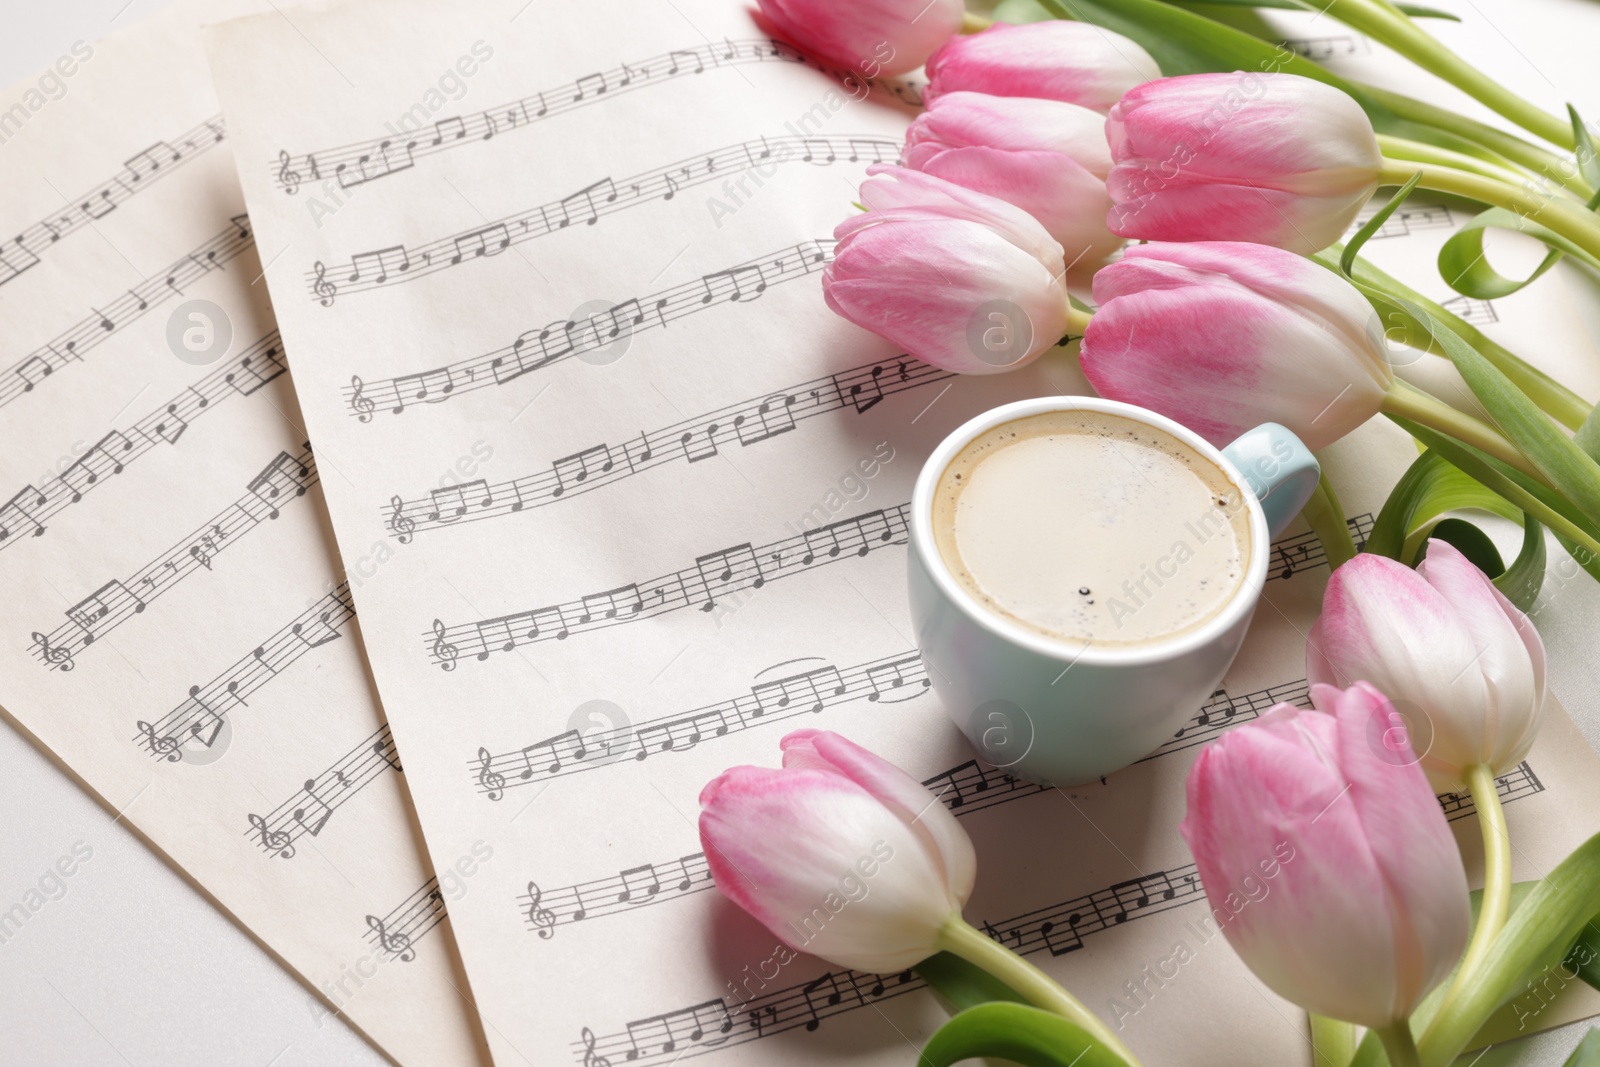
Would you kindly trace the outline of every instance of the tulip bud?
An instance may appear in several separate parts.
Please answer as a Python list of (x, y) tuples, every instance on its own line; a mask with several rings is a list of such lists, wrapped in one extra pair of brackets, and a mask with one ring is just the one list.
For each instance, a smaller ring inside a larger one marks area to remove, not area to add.
[(1068, 263), (1094, 264), (1121, 246), (1123, 240), (1107, 231), (1105, 220), (1111, 204), (1103, 183), (1112, 163), (1104, 138), (1104, 117), (1084, 107), (1048, 100), (993, 96), (970, 92), (944, 93), (912, 123), (906, 138), (905, 165), (1001, 199), (1031, 213), (1064, 249)]
[(869, 210), (840, 224), (833, 233), (840, 243), (822, 278), (825, 300), (838, 315), (896, 342), (914, 356), (942, 368), (964, 373), (994, 373), (1022, 366), (1056, 343), (1066, 333), (1068, 308), (1062, 249), (1028, 213), (993, 197), (905, 168), (874, 164), (860, 190), (861, 201)]
[(1236, 727), (1202, 750), (1187, 779), (1187, 813), (1180, 829), (1192, 852), (1215, 920), (1255, 976), (1280, 995), (1318, 1014), (1379, 1029), (1405, 1019), (1454, 966), (1467, 942), (1470, 916), (1464, 867), (1448, 823), (1421, 770), (1412, 763), (1385, 760), (1368, 741), (1386, 728), (1395, 710), (1378, 690), (1359, 682), (1347, 691), (1323, 685), (1313, 687), (1314, 712), (1280, 703), (1256, 721)]
[(835, 733), (801, 729), (782, 739), (783, 770), (736, 766), (708, 784), (701, 794), (700, 836), (717, 888), (792, 948), (817, 955), (839, 966), (881, 973), (905, 970), (939, 951), (939, 930), (958, 916), (976, 880), (976, 855), (967, 834), (934, 795), (900, 769)]
[(903, 74), (920, 67), (937, 48), (960, 30), (964, 16), (963, 0), (758, 0), (759, 10), (775, 31), (805, 51), (841, 64), (866, 77)]
[(1214, 242), (1139, 245), (1096, 274), (1092, 288), (1100, 309), (1089, 322), (1081, 347), (1081, 367), (1101, 396), (1146, 407), (1178, 420), (1219, 446), (1262, 422), (1280, 422), (1316, 450), (1338, 439), (1377, 413), (1394, 379), (1381, 326), (1371, 306), (1349, 282), (1309, 260), (1267, 245)]
[(1000, 96), (1045, 98), (1079, 105), (1104, 113), (1126, 92), (1140, 83), (1162, 76), (1158, 64), (1140, 45), (1125, 36), (1084, 23), (1062, 20), (1050, 20), (1022, 25), (996, 24), (979, 34), (952, 37), (925, 63), (929, 84), (923, 95), (929, 105), (946, 92), (969, 90)]
[(1446, 541), (1429, 540), (1425, 560), (1414, 570), (1386, 557), (1363, 553), (1343, 565), (1332, 575), (1324, 595), (1322, 614), (1310, 632), (1306, 655), (1310, 681), (1343, 685), (1360, 678), (1384, 690), (1409, 717), (1405, 729), (1435, 789), (1443, 792), (1465, 789), (1467, 768), (1485, 765), (1498, 777), (1525, 759), (1542, 721), (1546, 678), (1544, 646), (1532, 622), (1506, 599), (1477, 567)]
[(1339, 240), (1377, 188), (1382, 157), (1370, 120), (1349, 95), (1320, 81), (1286, 74), (1210, 73), (1162, 79), (1133, 88), (1112, 108), (1105, 128), (1115, 162), (1107, 184), (1114, 205), (1108, 227), (1124, 237), (1169, 241), (1251, 241), (1311, 254)]

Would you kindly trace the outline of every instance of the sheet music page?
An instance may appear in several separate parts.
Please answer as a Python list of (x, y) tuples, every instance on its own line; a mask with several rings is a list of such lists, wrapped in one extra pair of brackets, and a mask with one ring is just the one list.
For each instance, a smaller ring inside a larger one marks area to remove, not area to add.
[[(451, 914), (496, 1062), (622, 1067), (711, 1054), (725, 1063), (904, 1063), (946, 1015), (914, 974), (867, 976), (780, 954), (771, 935), (714, 892), (695, 832), (699, 788), (730, 764), (776, 764), (778, 738), (801, 725), (837, 729), (923, 777), (974, 834), (981, 866), (968, 917), (1064, 979), (1152, 1062), (1234, 1063), (1238, 1033), (1249, 1031), (1261, 1062), (1310, 1062), (1302, 1014), (1261, 987), (1216, 934), (1178, 830), (1185, 775), (1200, 743), (1280, 700), (1306, 702), (1302, 640), (1327, 573), (1317, 541), (1300, 527), (1281, 540), (1248, 646), (1219, 692), (1161, 750), (1104, 783), (1041, 790), (979, 763), (928, 691), (905, 608), (905, 509), (922, 457), (961, 421), (1008, 399), (1088, 389), (1064, 351), (1012, 375), (958, 379), (908, 358), (824, 309), (817, 276), (869, 162), (894, 158), (917, 97), (910, 85), (863, 86), (770, 43), (743, 4), (706, 0), (657, 4), (393, 0), (244, 20), (210, 29), (207, 41), (317, 456), (342, 472), (326, 488), (369, 651), (434, 858), (486, 841), (497, 857)], [(1578, 843), (1600, 796), (1595, 759), (1557, 707), (1537, 749), (1502, 782), (1518, 847), (1518, 877), (1536, 877)], [(1375, 423), (1328, 455), (1358, 536), (1415, 452), (1395, 426)], [(1480, 852), (1467, 800), (1443, 798), (1472, 864)], [(1538, 1013), (1537, 1027), (1596, 1010), (1593, 998)]]
[[(136, 26), (64, 56), (51, 70), (0, 95), (0, 183), (0, 463), (0, 698), (5, 711), (307, 983), (306, 1010), (324, 1021), (336, 1010), (398, 1061), (466, 1065), (487, 1061), (442, 907), (477, 884), (454, 867), (435, 878), (411, 812), (398, 753), (376, 699), (322, 499), (321, 480), (340, 475), (310, 450), (272, 314), (200, 36), (200, 22), (257, 10), (257, 4), (183, 2)], [(475, 870), (495, 863), (486, 843), (458, 857)]]

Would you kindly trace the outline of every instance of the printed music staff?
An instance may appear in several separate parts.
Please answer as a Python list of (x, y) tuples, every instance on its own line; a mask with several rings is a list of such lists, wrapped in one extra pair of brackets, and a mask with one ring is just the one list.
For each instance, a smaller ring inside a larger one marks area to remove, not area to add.
[[(797, 162), (819, 163), (816, 146), (826, 146), (826, 162), (897, 162), (900, 145), (884, 138), (840, 135), (820, 138), (784, 136), (737, 143), (655, 169), (617, 179), (604, 178), (566, 196), (483, 226), (410, 247), (398, 244), (352, 255), (347, 266), (331, 268), (319, 260), (303, 274), (308, 295), (325, 307), (334, 306), (336, 297), (371, 291), (496, 255), (509, 247), (572, 227), (596, 224), (602, 216), (672, 197), (686, 188), (722, 181), (725, 175), (760, 166), (763, 176), (782, 164)], [(328, 292), (327, 276), (342, 276), (333, 293)]]
[(632, 585), (639, 595), (624, 611), (595, 618), (580, 600), (454, 626), (437, 621), (425, 641), (435, 662), (450, 671), (461, 653), (470, 652), (478, 659), (541, 640), (564, 639), (572, 633), (616, 625), (692, 606), (708, 613), (714, 609), (718, 596), (749, 589), (841, 559), (867, 555), (869, 551), (906, 543), (906, 504), (838, 521), (825, 528), (832, 545), (850, 545), (849, 555), (818, 556), (809, 550), (809, 533), (756, 547), (743, 544), (698, 557), (692, 566), (664, 576)]
[(182, 294), (182, 287), (214, 270), (221, 270), (226, 263), (255, 247), (246, 217), (241, 215), (232, 219), (226, 229), (148, 280), (98, 308), (91, 307), (91, 314), (9, 368), (0, 369), (0, 407), (10, 404), (73, 361), (81, 361), (83, 353), (144, 315), (149, 309)]
[(126, 581), (111, 581), (67, 611), (68, 622), (46, 635), (34, 633), (34, 656), (52, 669), (72, 670), (75, 656), (94, 643), (96, 638), (144, 612), (149, 602), (166, 593), (197, 570), (210, 570), (215, 555), (237, 543), (241, 536), (264, 521), (278, 518), (279, 493), (286, 493), (285, 501), (304, 494), (318, 479), (309, 446), (297, 458), (282, 453), (248, 484), (246, 495)]
[(0, 245), (0, 287), (40, 262), (40, 257), (64, 237), (107, 214), (132, 197), (224, 140), (225, 134), (221, 116), (215, 116), (178, 135), (171, 141), (160, 141), (129, 158), (117, 174), (79, 195), (69, 199), (69, 207), (27, 227), (14, 237)]
[(410, 963), (416, 959), (416, 943), (448, 918), (443, 895), (436, 878), (430, 878), (426, 883), (399, 905), (383, 916), (367, 915), (366, 920), (369, 942), (386, 953), (393, 960)]
[[(620, 326), (614, 322), (609, 332), (591, 320), (557, 320), (540, 329), (525, 330), (512, 344), (447, 366), (369, 382), (355, 375), (343, 394), (349, 413), (365, 424), (380, 410), (396, 416), (419, 403), (438, 404), (467, 392), (506, 384), (529, 373), (579, 353), (602, 348), (613, 341)], [(629, 330), (657, 327), (718, 305), (751, 300), (768, 286), (792, 280), (820, 271), (830, 258), (833, 240), (807, 241), (746, 264), (623, 303), (642, 309), (628, 325)], [(759, 288), (749, 279), (760, 276)]]

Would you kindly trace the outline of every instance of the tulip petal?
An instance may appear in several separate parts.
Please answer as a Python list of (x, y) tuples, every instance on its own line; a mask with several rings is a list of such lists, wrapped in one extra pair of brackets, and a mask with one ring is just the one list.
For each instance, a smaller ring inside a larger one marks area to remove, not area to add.
[(736, 766), (708, 785), (701, 795), (700, 836), (714, 880), (721, 891), (791, 947), (820, 955), (842, 965), (880, 972), (905, 969), (937, 951), (936, 931), (954, 910), (943, 887), (943, 873), (914, 830), (889, 815), (869, 792), (837, 773), (807, 769), (774, 770)]
[[(1031, 215), (1005, 200), (914, 169), (886, 164), (873, 164), (866, 169), (869, 177), (859, 188), (860, 202), (869, 209), (869, 213), (890, 213), (899, 208), (976, 222), (988, 227), (1031, 255), (1053, 273), (1060, 272), (1063, 260), (1063, 250)], [(834, 235), (842, 239), (843, 235), (837, 228)]]
[(1036, 97), (1070, 102), (1104, 112), (1135, 84), (1162, 76), (1159, 66), (1143, 47), (1123, 35), (1084, 23), (1052, 20), (1016, 26), (998, 22), (979, 34), (955, 36), (930, 57), (925, 68), (930, 83), (922, 95), (929, 105), (947, 93), (966, 89), (1006, 97)]
[(1468, 631), (1476, 650), (1476, 667), (1486, 683), (1485, 717), (1474, 733), (1482, 741), (1477, 756), (1500, 775), (1524, 759), (1542, 720), (1545, 686), (1543, 643), (1531, 621), (1496, 589), (1490, 579), (1448, 542), (1430, 538), (1425, 559), (1416, 572), (1444, 598)]
[(864, 789), (907, 824), (925, 836), (930, 855), (942, 865), (954, 908), (963, 907), (970, 894), (976, 878), (976, 856), (970, 837), (936, 796), (904, 771), (836, 733), (812, 730), (790, 732), (781, 742), (785, 767), (826, 768), (847, 778)]
[(1465, 873), (1453, 835), (1420, 767), (1410, 760), (1391, 760), (1374, 751), (1371, 738), (1382, 736), (1396, 716), (1391, 703), (1375, 687), (1360, 681), (1341, 696), (1335, 707), (1340, 768), (1350, 785), (1349, 795), (1384, 881), (1389, 913), (1395, 983), (1390, 1018), (1404, 1018), (1431, 988), (1448, 976), (1465, 948), (1471, 920)]
[(846, 66), (857, 76), (891, 76), (908, 73), (921, 65), (959, 29), (963, 16), (962, 0), (854, 0), (845, 6), (823, 0), (757, 0), (762, 14), (778, 33), (808, 51)]

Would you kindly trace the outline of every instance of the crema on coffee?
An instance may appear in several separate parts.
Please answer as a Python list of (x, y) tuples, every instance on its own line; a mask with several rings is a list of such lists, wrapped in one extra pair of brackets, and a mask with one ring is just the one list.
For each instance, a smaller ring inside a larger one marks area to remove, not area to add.
[(943, 471), (934, 493), (932, 527), (941, 558), (959, 583), (985, 607), (1044, 636), (1079, 643), (1127, 645), (1154, 643), (1200, 626), (1221, 611), (1243, 584), (1251, 552), (1249, 515), (1238, 488), (1220, 468), (1183, 441), (1141, 422), (1092, 410), (1060, 410), (1025, 417), (992, 427), (967, 444)]

